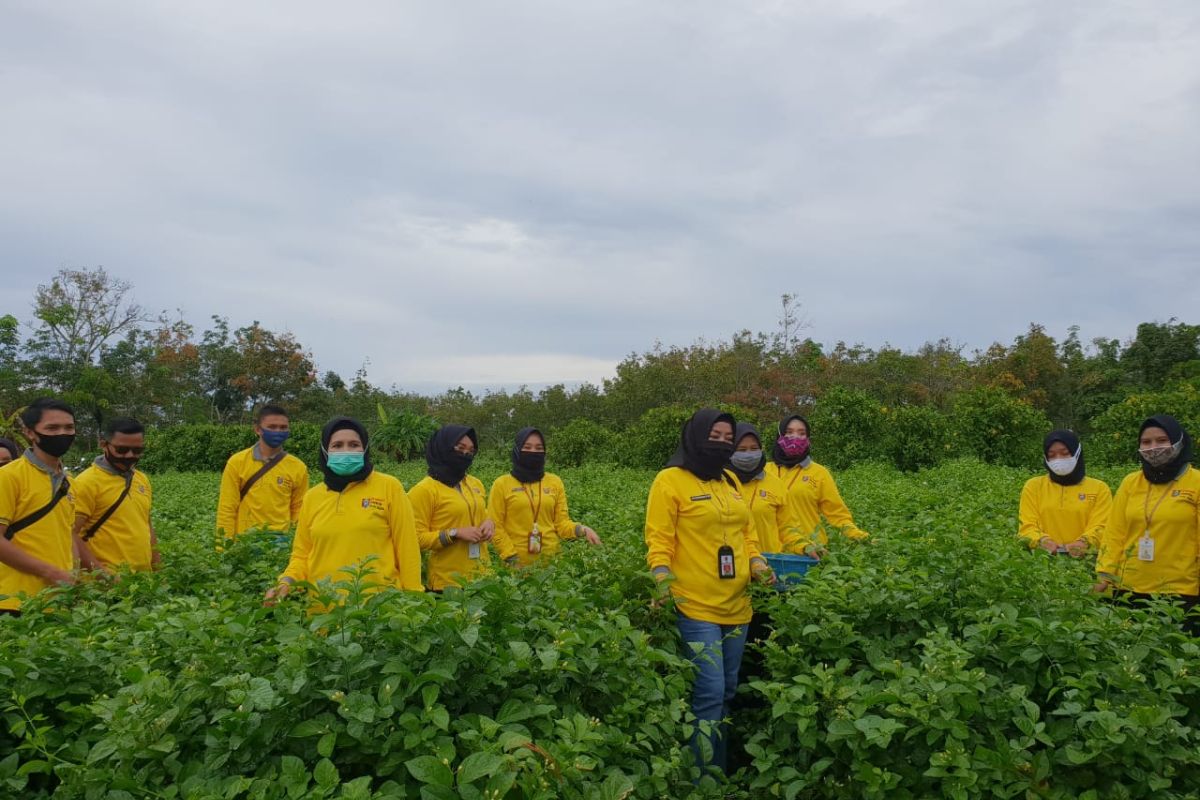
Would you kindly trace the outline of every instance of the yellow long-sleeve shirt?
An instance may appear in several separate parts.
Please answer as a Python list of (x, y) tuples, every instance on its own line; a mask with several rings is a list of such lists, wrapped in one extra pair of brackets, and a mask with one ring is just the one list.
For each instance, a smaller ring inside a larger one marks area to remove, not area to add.
[[(576, 538), (576, 523), (570, 519), (565, 488), (560, 478), (547, 472), (540, 482), (523, 484), (510, 474), (501, 475), (493, 484), (489, 494), (488, 513), (496, 524), (495, 542), (500, 558), (506, 560), (515, 555), (522, 566), (553, 558), (559, 552), (561, 541)], [(541, 536), (541, 553), (529, 553), (528, 543), (535, 519)]]
[[(0, 469), (0, 524), (7, 526), (38, 511), (49, 503), (59, 483), (44, 467), (34, 463), (29, 452)], [(51, 512), (34, 524), (16, 533), (10, 542), (29, 555), (58, 568), (70, 571), (74, 566), (72, 531), (75, 515), (73, 486)], [(0, 562), (0, 596), (0, 609), (17, 610), (22, 606), (18, 594), (33, 595), (49, 585), (41, 577), (24, 573)], [(65, 474), (58, 480), (70, 480)]]
[(258, 456), (258, 444), (231, 456), (223, 471), (217, 516), (217, 528), (228, 537), (233, 537), (255, 526), (262, 526), (277, 530), (286, 530), (297, 521), (309, 484), (308, 469), (300, 459), (290, 454), (285, 454), (282, 460), (252, 486), (244, 499), (240, 497), (241, 488), (266, 462)]
[(1045, 474), (1026, 481), (1021, 494), (1019, 509), (1019, 535), (1035, 547), (1046, 536), (1061, 546), (1083, 538), (1090, 546), (1099, 547), (1108, 521), (1112, 503), (1112, 492), (1103, 481), (1088, 476), (1075, 485), (1062, 485), (1054, 482)]
[(767, 464), (765, 471), (778, 477), (786, 487), (788, 499), (792, 506), (801, 534), (813, 543), (827, 544), (828, 538), (822, 523), (822, 515), (828, 524), (841, 529), (844, 535), (856, 539), (868, 538), (868, 534), (857, 527), (848, 508), (842, 498), (833, 477), (827, 468), (810, 460), (807, 466), (786, 467), (773, 463)]
[[(747, 586), (751, 576), (751, 560), (761, 560), (759, 544), (749, 508), (740, 490), (722, 479), (703, 481), (686, 469), (671, 467), (659, 472), (651, 487), (647, 504), (645, 531), (648, 564), (653, 571), (666, 567), (675, 577), (670, 590), (677, 601), (679, 612), (692, 619), (720, 624), (742, 624), (751, 621), (752, 611)], [(726, 579), (719, 577), (718, 549), (727, 544), (734, 552), (735, 577)]]
[(324, 579), (336, 581), (349, 579), (349, 572), (370, 556), (376, 558), (367, 566), (375, 572), (369, 582), (414, 591), (422, 591), (420, 553), (410, 502), (399, 480), (375, 470), (364, 480), (352, 483), (341, 492), (332, 491), (324, 483), (316, 485), (307, 492), (301, 509), (290, 560), (282, 577), (314, 583)]
[[(1200, 594), (1200, 472), (1190, 466), (1183, 475), (1167, 485), (1151, 484), (1140, 471), (1127, 475), (1116, 493), (1097, 562), (1097, 573), (1114, 577), (1120, 587), (1134, 592), (1193, 595)], [(1139, 559), (1139, 541), (1148, 530), (1153, 543), (1153, 562)]]
[(743, 483), (743, 496), (752, 514), (760, 547), (763, 553), (802, 553), (805, 542), (792, 505), (788, 502), (786, 487), (776, 475), (764, 472), (759, 477)]
[[(130, 487), (130, 492), (104, 524), (86, 543), (98, 560), (108, 567), (124, 565), (135, 571), (149, 571), (152, 567), (152, 538), (150, 516), (152, 493), (150, 481), (144, 473), (135, 469)], [(85, 520), (80, 537), (115, 503), (125, 489), (126, 479), (124, 475), (94, 464), (78, 476), (73, 483), (76, 502), (76, 516)]]
[(488, 543), (478, 543), (478, 557), (470, 558), (471, 543), (463, 540), (450, 540), (446, 532), (453, 528), (478, 527), (487, 519), (487, 499), (483, 485), (476, 477), (467, 475), (458, 487), (451, 487), (431, 477), (424, 477), (407, 493), (412, 505), (416, 532), (421, 549), (429, 552), (427, 587), (438, 591), (489, 571), (491, 558)]

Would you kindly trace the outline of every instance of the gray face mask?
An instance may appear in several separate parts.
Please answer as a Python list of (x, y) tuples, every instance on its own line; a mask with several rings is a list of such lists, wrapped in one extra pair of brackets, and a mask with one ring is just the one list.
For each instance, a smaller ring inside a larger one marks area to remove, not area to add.
[(1144, 461), (1152, 467), (1162, 467), (1168, 464), (1177, 457), (1182, 450), (1183, 442), (1182, 437), (1179, 442), (1169, 446), (1160, 446), (1142, 449), (1139, 449), (1139, 454)]
[(762, 450), (756, 450), (752, 451), (737, 451), (731, 456), (730, 461), (733, 467), (741, 471), (746, 472), (754, 469), (759, 466), (762, 460), (763, 454)]

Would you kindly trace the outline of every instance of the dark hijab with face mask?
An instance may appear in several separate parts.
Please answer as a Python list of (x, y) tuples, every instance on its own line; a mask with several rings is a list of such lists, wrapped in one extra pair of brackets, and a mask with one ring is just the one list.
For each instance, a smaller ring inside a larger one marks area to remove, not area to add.
[(702, 408), (694, 413), (684, 425), (679, 447), (667, 463), (666, 467), (679, 467), (691, 472), (703, 481), (721, 478), (729, 467), (729, 459), (735, 447), (731, 442), (712, 441), (709, 437), (713, 426), (719, 422), (727, 422), (731, 428), (736, 428), (736, 421), (732, 415), (710, 408)]
[(545, 473), (546, 452), (525, 452), (521, 450), (527, 439), (535, 434), (542, 438), (544, 444), (545, 438), (538, 429), (531, 427), (520, 429), (515, 438), (515, 443), (511, 454), (512, 466), (510, 474), (521, 483), (534, 483), (542, 480)]
[[(757, 478), (762, 472), (768, 459), (762, 449), (760, 436), (756, 426), (749, 423), (740, 422), (736, 425), (734, 438), (735, 452), (731, 458), (730, 468), (743, 484)], [(758, 445), (759, 451), (759, 458), (755, 465), (747, 469), (740, 468), (732, 461), (740, 455), (736, 448), (746, 436), (752, 436)]]
[(1185, 466), (1191, 462), (1193, 448), (1191, 436), (1174, 417), (1163, 414), (1150, 417), (1144, 422), (1139, 430), (1139, 438), (1146, 429), (1156, 427), (1165, 431), (1173, 445), (1179, 448), (1178, 453), (1171, 460), (1160, 466), (1152, 465), (1139, 453), (1143, 473), (1149, 482), (1156, 484), (1166, 484), (1177, 478)]
[[(1045, 437), (1043, 445), (1043, 454), (1048, 472), (1049, 479), (1056, 484), (1067, 486), (1079, 484), (1086, 476), (1084, 460), (1078, 436), (1073, 432), (1065, 430), (1055, 430)], [(1077, 457), (1077, 462), (1073, 471), (1066, 475), (1059, 475), (1049, 469), (1049, 462), (1048, 452), (1051, 446), (1056, 443), (1061, 443), (1067, 448), (1072, 457)]]
[[(772, 456), (773, 461), (780, 466), (791, 467), (798, 466), (810, 456), (808, 447), (800, 455), (789, 456), (777, 442), (773, 445)], [(784, 437), (788, 426), (793, 420), (797, 420), (804, 424), (806, 438), (811, 435), (811, 426), (806, 418), (798, 414), (794, 414), (781, 421), (778, 427), (778, 437)]]
[(456, 450), (456, 446), (463, 437), (468, 437), (475, 447), (479, 447), (475, 429), (466, 426), (450, 424), (444, 426), (434, 433), (427, 443), (425, 455), (428, 469), (426, 474), (452, 488), (457, 487), (462, 482), (474, 459), (474, 454), (467, 455)]
[[(324, 484), (332, 491), (341, 492), (351, 483), (363, 480), (369, 476), (373, 470), (368, 447), (369, 443), (367, 431), (358, 421), (348, 417), (335, 417), (324, 426), (321, 436), (321, 449), (319, 455), (319, 467), (324, 477)], [(364, 450), (364, 460), (363, 467), (351, 475), (344, 476), (338, 475), (329, 468), (327, 452), (332, 435), (341, 430), (351, 430), (357, 433), (362, 442)]]

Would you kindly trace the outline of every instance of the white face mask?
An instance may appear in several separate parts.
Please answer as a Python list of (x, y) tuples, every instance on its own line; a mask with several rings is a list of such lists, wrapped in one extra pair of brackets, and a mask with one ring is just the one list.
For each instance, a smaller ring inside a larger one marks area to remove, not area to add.
[(1183, 438), (1178, 442), (1169, 446), (1157, 446), (1143, 449), (1139, 449), (1139, 455), (1144, 459), (1146, 463), (1153, 467), (1161, 467), (1166, 465), (1176, 458), (1182, 450), (1183, 442)]
[(1078, 463), (1081, 452), (1081, 447), (1080, 445), (1073, 456), (1066, 458), (1050, 459), (1045, 461), (1046, 465), (1050, 471), (1059, 476), (1066, 476), (1071, 474), (1075, 469)]

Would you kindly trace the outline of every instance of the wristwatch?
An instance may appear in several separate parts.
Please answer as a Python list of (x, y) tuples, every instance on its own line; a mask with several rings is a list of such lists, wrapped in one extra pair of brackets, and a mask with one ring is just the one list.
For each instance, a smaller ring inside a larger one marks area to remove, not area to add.
[(452, 528), (447, 531), (447, 535), (448, 539), (452, 541), (456, 540), (458, 532), (456, 528)]

